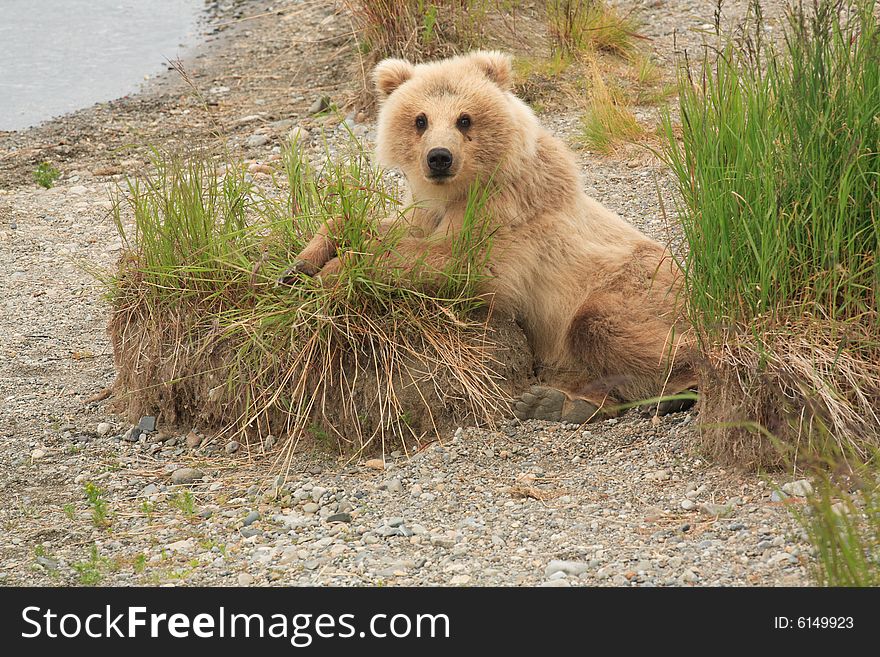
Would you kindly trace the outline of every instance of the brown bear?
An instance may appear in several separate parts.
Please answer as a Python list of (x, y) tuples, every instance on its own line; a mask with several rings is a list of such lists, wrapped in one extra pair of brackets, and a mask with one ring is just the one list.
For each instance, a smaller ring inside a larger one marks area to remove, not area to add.
[[(468, 191), (475, 180), (491, 180), (493, 190), (484, 212), (495, 231), (483, 291), (500, 310), (514, 314), (528, 336), (544, 385), (534, 386), (515, 403), (515, 416), (581, 423), (610, 412), (620, 404), (679, 392), (695, 384), (693, 348), (680, 313), (678, 268), (667, 250), (585, 194), (573, 154), (557, 139), (542, 128), (532, 110), (512, 93), (512, 60), (503, 53), (482, 51), (417, 66), (402, 59), (386, 59), (375, 68), (374, 81), (381, 103), (378, 119), (377, 150), (379, 164), (404, 172), (412, 202), (401, 218), (388, 220), (387, 226), (404, 221), (409, 235), (397, 244), (392, 255), (394, 267), (419, 267), (442, 271), (452, 256), (452, 240), (461, 228)], [(325, 225), (299, 256), (289, 273), (332, 277), (341, 267), (334, 238), (339, 226)], [(661, 412), (675, 410), (675, 403), (660, 407)]]

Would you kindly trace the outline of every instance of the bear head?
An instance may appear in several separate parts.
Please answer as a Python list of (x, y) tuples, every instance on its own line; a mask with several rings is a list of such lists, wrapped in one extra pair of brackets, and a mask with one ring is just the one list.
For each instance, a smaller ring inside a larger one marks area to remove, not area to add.
[(405, 174), (414, 201), (438, 200), (442, 202), (463, 198), (474, 181), (500, 181), (533, 164), (536, 149), (537, 121), (531, 109), (511, 93), (512, 71), (510, 56), (494, 51), (479, 51), (465, 55), (430, 63), (415, 65), (403, 59), (386, 59), (375, 66), (374, 81), (381, 104), (378, 120), (377, 157), (382, 166), (399, 169)]

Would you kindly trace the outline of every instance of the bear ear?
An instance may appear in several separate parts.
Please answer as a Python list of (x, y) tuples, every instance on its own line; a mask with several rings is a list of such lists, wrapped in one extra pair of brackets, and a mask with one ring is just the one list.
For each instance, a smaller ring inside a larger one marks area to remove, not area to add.
[(390, 58), (382, 61), (375, 67), (373, 74), (374, 84), (379, 95), (383, 98), (387, 97), (401, 85), (413, 76), (415, 69), (413, 65), (409, 61), (401, 59)]
[(510, 90), (513, 81), (512, 66), (512, 60), (510, 56), (499, 51), (479, 51), (471, 54), (470, 59), (488, 78), (504, 90)]

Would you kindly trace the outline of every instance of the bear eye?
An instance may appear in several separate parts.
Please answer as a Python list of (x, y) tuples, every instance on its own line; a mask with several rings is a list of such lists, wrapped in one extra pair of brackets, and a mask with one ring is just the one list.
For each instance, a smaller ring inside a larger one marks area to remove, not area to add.
[(423, 114), (419, 114), (415, 120), (415, 125), (418, 130), (422, 131), (426, 129), (428, 124), (427, 117)]
[(471, 117), (467, 114), (462, 114), (458, 119), (456, 124), (459, 129), (464, 130), (471, 126)]

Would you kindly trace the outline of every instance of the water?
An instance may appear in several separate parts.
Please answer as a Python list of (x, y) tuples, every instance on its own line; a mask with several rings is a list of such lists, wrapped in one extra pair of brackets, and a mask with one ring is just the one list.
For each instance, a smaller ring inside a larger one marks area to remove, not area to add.
[(21, 129), (62, 114), (137, 91), (145, 76), (161, 72), (165, 61), (183, 56), (185, 46), (195, 45), (197, 38), (197, 20), (205, 0), (0, 0), (0, 130)]

